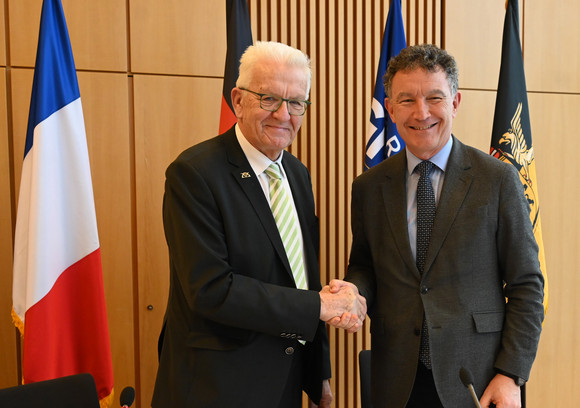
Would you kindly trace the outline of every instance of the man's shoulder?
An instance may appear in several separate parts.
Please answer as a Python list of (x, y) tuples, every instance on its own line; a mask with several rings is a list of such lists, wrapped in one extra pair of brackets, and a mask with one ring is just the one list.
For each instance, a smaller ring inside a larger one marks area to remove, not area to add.
[(216, 154), (217, 156), (225, 154), (226, 138), (225, 139), (226, 133), (200, 142), (187, 148), (178, 155), (175, 161), (189, 162), (215, 159)]
[(460, 159), (466, 160), (466, 164), (470, 166), (477, 171), (486, 170), (486, 172), (492, 171), (492, 172), (496, 171), (502, 173), (506, 171), (515, 170), (510, 164), (506, 163), (491, 155), (475, 147), (462, 143), (459, 139), (455, 138), (454, 143), (454, 148), (451, 155), (455, 154), (460, 156)]
[(393, 176), (404, 173), (406, 162), (405, 152), (404, 150), (384, 160), (371, 168), (367, 169), (355, 178), (354, 182), (358, 184), (373, 183), (380, 179), (391, 176)]
[(232, 143), (235, 143), (235, 136), (226, 133), (206, 140), (189, 147), (183, 151), (172, 161), (167, 170), (169, 171), (173, 168), (181, 168), (185, 167), (194, 168), (198, 171), (208, 171), (215, 172), (224, 167), (228, 160), (228, 151), (231, 147)]

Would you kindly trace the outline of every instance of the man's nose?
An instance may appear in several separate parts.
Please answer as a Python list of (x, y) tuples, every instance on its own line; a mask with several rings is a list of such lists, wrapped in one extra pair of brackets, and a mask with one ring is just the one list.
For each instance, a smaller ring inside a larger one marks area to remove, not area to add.
[(415, 119), (422, 120), (427, 119), (430, 115), (430, 108), (428, 103), (424, 100), (418, 99), (415, 104), (414, 115)]
[(288, 108), (288, 102), (286, 101), (282, 101), (282, 102), (276, 111), (273, 112), (273, 116), (280, 120), (289, 120), (290, 116)]

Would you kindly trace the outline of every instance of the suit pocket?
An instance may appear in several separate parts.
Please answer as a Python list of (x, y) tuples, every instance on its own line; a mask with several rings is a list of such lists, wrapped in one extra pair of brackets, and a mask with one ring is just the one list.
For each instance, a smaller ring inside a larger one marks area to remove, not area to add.
[(503, 328), (505, 313), (504, 311), (492, 311), (488, 312), (475, 312), (472, 314), (476, 330), (479, 333), (485, 333), (498, 332), (502, 330)]

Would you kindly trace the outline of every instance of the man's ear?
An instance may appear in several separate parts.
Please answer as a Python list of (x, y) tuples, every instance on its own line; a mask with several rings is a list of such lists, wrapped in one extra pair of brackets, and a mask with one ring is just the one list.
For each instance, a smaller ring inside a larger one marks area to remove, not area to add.
[(457, 113), (458, 108), (461, 101), (461, 93), (459, 92), (458, 91), (453, 99), (453, 108), (452, 117), (455, 118)]
[(388, 97), (386, 97), (384, 101), (384, 104), (387, 111), (393, 123), (396, 123), (393, 112), (393, 106), (390, 102)]
[(242, 97), (242, 92), (239, 88), (235, 87), (234, 87), (231, 92), (231, 98), (235, 116), (239, 119), (240, 118), (242, 117), (242, 103), (241, 105)]

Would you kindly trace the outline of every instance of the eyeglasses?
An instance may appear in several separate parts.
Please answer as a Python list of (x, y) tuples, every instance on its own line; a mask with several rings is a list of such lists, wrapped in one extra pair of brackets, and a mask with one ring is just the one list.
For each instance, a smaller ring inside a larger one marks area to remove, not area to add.
[(306, 101), (293, 99), (282, 98), (282, 97), (266, 94), (255, 92), (244, 88), (240, 88), (241, 90), (249, 92), (259, 97), (260, 99), (260, 108), (264, 110), (272, 112), (276, 112), (280, 107), (283, 101), (287, 103), (287, 109), (289, 114), (295, 116), (303, 116), (307, 108), (311, 103), (310, 101)]

